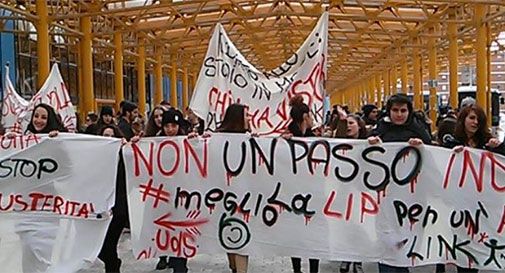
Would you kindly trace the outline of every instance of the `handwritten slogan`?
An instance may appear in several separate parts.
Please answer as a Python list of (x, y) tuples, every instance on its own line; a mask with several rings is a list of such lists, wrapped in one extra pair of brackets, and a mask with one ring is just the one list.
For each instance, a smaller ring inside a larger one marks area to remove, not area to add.
[(194, 94), (191, 100), (190, 107), (197, 115), (206, 121), (206, 128), (215, 129), (219, 127), (227, 107), (233, 103), (240, 103), (248, 106), (247, 114), (251, 119), (251, 128), (262, 135), (275, 135), (281, 133), (287, 126), (289, 122), (289, 99), (296, 95), (301, 95), (311, 110), (316, 123), (322, 123), (324, 115), (323, 105), (324, 91), (324, 82), (326, 78), (328, 22), (328, 14), (324, 13), (314, 29), (299, 49), (291, 57), (278, 67), (269, 72), (261, 72), (250, 63), (244, 57), (229, 38), (221, 24), (216, 24), (196, 85)]
[(4, 94), (2, 108), (2, 123), (7, 132), (24, 133), (30, 121), (33, 110), (38, 104), (43, 103), (50, 105), (54, 108), (57, 114), (61, 117), (64, 127), (70, 131), (75, 131), (77, 121), (74, 108), (69, 94), (59, 70), (57, 64), (54, 64), (48, 77), (38, 93), (35, 94), (29, 102), (17, 94), (6, 72)]
[(364, 141), (313, 139), (308, 140), (294, 139), (287, 141), (280, 138), (253, 138), (249, 136), (216, 134), (207, 139), (163, 138), (145, 139), (122, 149), (125, 155), (133, 248), (135, 257), (142, 259), (165, 255), (191, 258), (200, 253), (233, 252), (257, 256), (306, 256), (334, 260), (381, 262), (398, 266), (413, 266), (436, 263), (453, 263), (470, 268), (502, 269), (505, 265), (505, 158), (495, 154), (470, 149), (458, 154), (452, 154), (450, 150), (429, 146), (415, 147), (402, 144), (385, 144), (381, 146), (370, 146)]
[(120, 144), (118, 140), (87, 136), (63, 134), (55, 138), (37, 135), (28, 135), (11, 138), (0, 137), (0, 264), (13, 272), (75, 272), (91, 264), (97, 256), (103, 242), (111, 217), (110, 210), (114, 203), (115, 181)]

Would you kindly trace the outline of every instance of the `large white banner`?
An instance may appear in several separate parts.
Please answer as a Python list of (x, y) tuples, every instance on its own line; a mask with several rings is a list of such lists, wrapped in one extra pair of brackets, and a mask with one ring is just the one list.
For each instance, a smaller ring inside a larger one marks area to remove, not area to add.
[(254, 138), (246, 136), (216, 134), (207, 139), (163, 138), (145, 139), (124, 148), (127, 176), (133, 250), (135, 258), (142, 259), (163, 255), (191, 257), (201, 253), (235, 252), (255, 256), (296, 256), (348, 261), (381, 262), (398, 266), (414, 266), (436, 263), (455, 263), (464, 267), (498, 269), (505, 267), (505, 158), (496, 154), (470, 149), (455, 155), (451, 150), (429, 146), (416, 147), (391, 143), (380, 146), (369, 146), (366, 141), (316, 139), (287, 141), (281, 138)]
[(120, 144), (119, 140), (87, 136), (63, 134), (54, 138), (41, 137), (34, 135), (20, 136), (16, 138), (0, 138), (0, 265), (9, 272), (75, 272), (92, 264), (101, 248), (111, 217), (110, 210), (114, 203), (116, 174)]
[(200, 72), (190, 104), (190, 108), (200, 117), (206, 121), (206, 128), (216, 129), (220, 124), (226, 108), (233, 103), (242, 103), (249, 107), (248, 113), (251, 118), (251, 127), (261, 135), (275, 135), (282, 132), (289, 122), (289, 99), (295, 95), (302, 95), (314, 115), (316, 123), (321, 123), (324, 117), (323, 103), (327, 61), (328, 13), (324, 13), (314, 29), (296, 53), (278, 67), (268, 72), (261, 72), (250, 63), (244, 57), (229, 38), (221, 24), (217, 24), (210, 41), (208, 50)]
[(20, 97), (14, 89), (7, 73), (5, 80), (6, 85), (2, 109), (2, 122), (7, 132), (24, 133), (30, 121), (33, 110), (37, 104), (44, 103), (50, 105), (55, 109), (56, 113), (60, 116), (65, 128), (72, 132), (76, 130), (77, 119), (75, 114), (75, 110), (57, 64), (55, 63), (52, 67), (50, 74), (41, 88), (32, 98), (29, 102)]
[(7, 65), (6, 67), (3, 96), (2, 115), (2, 123), (4, 127), (7, 132), (13, 132), (21, 134), (23, 129), (22, 125), (21, 116), (27, 107), (29, 102), (22, 97), (16, 92), (12, 83), (9, 76), (9, 68)]

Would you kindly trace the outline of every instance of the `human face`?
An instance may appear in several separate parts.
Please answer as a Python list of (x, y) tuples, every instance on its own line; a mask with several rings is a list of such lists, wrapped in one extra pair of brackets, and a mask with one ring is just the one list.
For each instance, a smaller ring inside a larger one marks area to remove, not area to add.
[(409, 114), (409, 112), (407, 104), (393, 104), (390, 110), (390, 117), (391, 119), (393, 124), (397, 125), (401, 125), (405, 124), (408, 118)]
[(127, 116), (129, 120), (130, 121), (134, 121), (139, 115), (138, 108), (134, 109), (133, 111), (129, 112), (127, 110), (126, 114), (127, 112)]
[(372, 120), (376, 121), (378, 116), (378, 109), (373, 109), (368, 116), (368, 119), (371, 120)]
[(163, 126), (163, 128), (164, 132), (166, 136), (176, 136), (178, 132), (179, 128), (179, 124), (169, 123)]
[(155, 109), (153, 114), (154, 116), (154, 121), (155, 125), (159, 128), (161, 128), (162, 118), (163, 114), (163, 110), (159, 109)]
[(114, 118), (110, 115), (103, 115), (103, 122), (106, 124), (111, 124), (113, 119)]
[(469, 136), (473, 136), (477, 131), (479, 127), (479, 123), (477, 113), (476, 115), (475, 111), (470, 111), (470, 112), (465, 119), (465, 131), (468, 137)]
[(41, 131), (47, 126), (48, 118), (48, 113), (46, 109), (42, 107), (37, 107), (34, 112), (32, 123), (36, 131)]
[(347, 137), (351, 138), (356, 139), (359, 137), (359, 125), (357, 121), (354, 117), (347, 117)]
[(114, 134), (114, 130), (111, 128), (106, 128), (103, 132), (102, 136), (107, 137), (112, 137), (116, 136)]

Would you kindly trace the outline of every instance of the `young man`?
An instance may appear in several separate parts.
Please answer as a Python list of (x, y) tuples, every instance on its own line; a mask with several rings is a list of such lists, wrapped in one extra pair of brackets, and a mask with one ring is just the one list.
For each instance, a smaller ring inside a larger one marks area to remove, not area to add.
[(131, 125), (132, 123), (139, 114), (137, 105), (131, 102), (127, 101), (123, 101), (121, 104), (121, 115), (118, 124), (118, 126), (123, 134), (123, 135), (128, 142), (134, 135), (135, 135), (132, 129)]
[[(397, 94), (392, 96), (387, 102), (386, 109), (386, 116), (377, 122), (377, 126), (373, 130), (370, 137), (368, 138), (368, 142), (373, 145), (382, 143), (383, 142), (407, 142), (411, 145), (431, 144), (431, 137), (423, 124), (413, 113), (413, 108), (412, 104), (406, 95), (402, 94)], [(409, 272), (407, 267), (397, 267), (379, 263), (379, 273), (407, 273)], [(393, 233), (394, 231), (381, 227), (381, 232), (384, 232), (383, 236), (386, 237), (390, 236), (394, 237)], [(395, 246), (400, 249), (403, 245), (403, 242), (398, 242)], [(392, 223), (385, 223), (386, 227)]]
[(431, 144), (431, 137), (424, 125), (424, 124), (413, 115), (413, 108), (412, 104), (406, 95), (402, 94), (395, 94), (387, 101), (386, 110), (387, 116), (378, 121), (376, 127), (372, 130), (371, 135), (368, 140), (370, 144), (376, 144), (380, 142), (408, 142), (413, 145), (426, 144)]

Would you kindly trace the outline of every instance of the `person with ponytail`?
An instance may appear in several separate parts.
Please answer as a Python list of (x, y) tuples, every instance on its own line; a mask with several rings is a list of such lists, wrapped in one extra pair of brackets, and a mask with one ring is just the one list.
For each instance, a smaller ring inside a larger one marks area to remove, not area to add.
[[(291, 108), (290, 112), (290, 116), (292, 120), (290, 124), (288, 125), (287, 132), (283, 133), (282, 137), (288, 139), (292, 137), (314, 137), (315, 135), (312, 131), (313, 123), (313, 119), (310, 112), (308, 105), (303, 102), (303, 96), (297, 95), (292, 97), (289, 104)], [(293, 272), (296, 273), (301, 273), (301, 258), (297, 257), (291, 257)], [(319, 259), (309, 259), (309, 267), (310, 273), (317, 273), (319, 270)]]
[(291, 108), (290, 113), (290, 117), (292, 120), (288, 127), (286, 132), (281, 135), (286, 138), (295, 137), (314, 137), (315, 135), (312, 130), (313, 124), (313, 119), (309, 109), (308, 105), (303, 102), (303, 96), (297, 95), (290, 99), (289, 105)]

